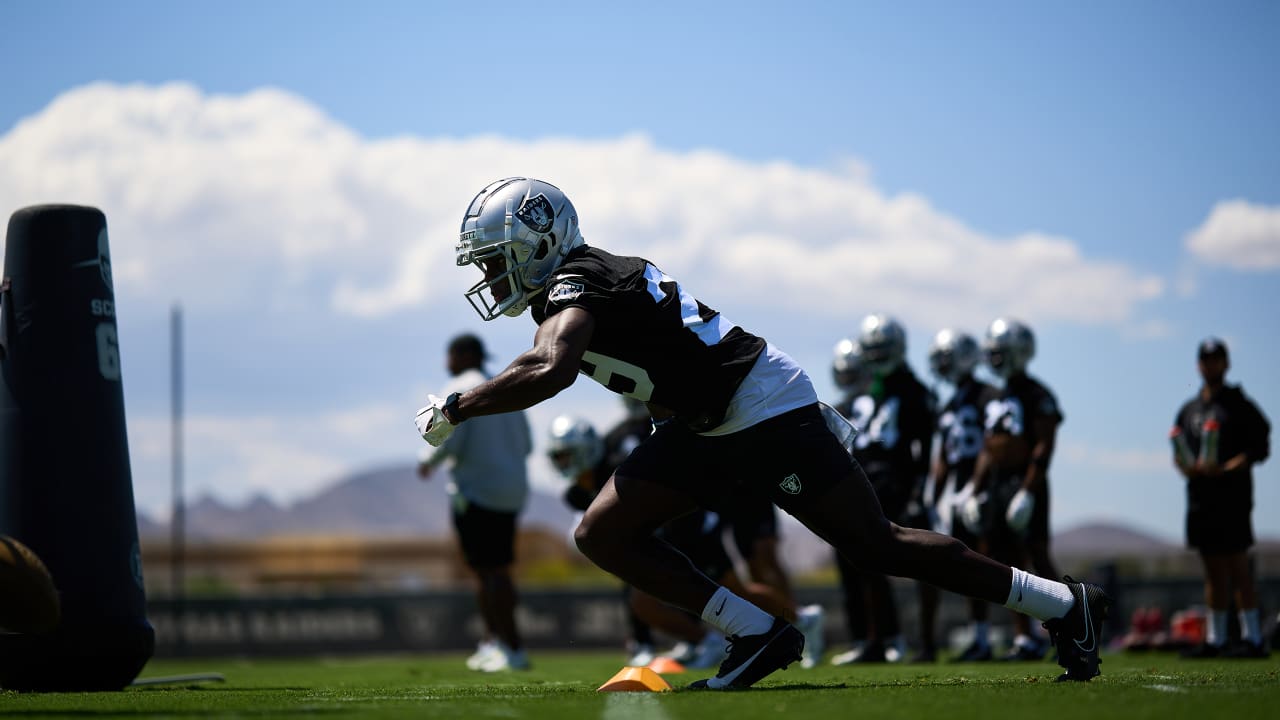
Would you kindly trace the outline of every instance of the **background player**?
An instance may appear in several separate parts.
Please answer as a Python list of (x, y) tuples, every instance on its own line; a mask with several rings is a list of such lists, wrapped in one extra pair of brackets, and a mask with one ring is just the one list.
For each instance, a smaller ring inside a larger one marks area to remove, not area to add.
[[(936, 531), (950, 534), (970, 546), (986, 553), (986, 540), (969, 531), (959, 516), (959, 508), (966, 496), (984, 440), (983, 409), (996, 392), (994, 388), (978, 379), (974, 373), (981, 359), (979, 344), (971, 335), (951, 329), (942, 329), (935, 336), (927, 353), (931, 371), (951, 388), (948, 398), (938, 415), (937, 430), (939, 445), (932, 470)], [(969, 598), (973, 640), (954, 660), (961, 662), (992, 660), (987, 602)], [(921, 599), (922, 628), (934, 628), (939, 593), (929, 586), (922, 586)], [(931, 619), (926, 623), (922, 620), (926, 615)]]
[[(1036, 353), (1034, 335), (1028, 326), (1018, 320), (999, 318), (991, 323), (982, 342), (986, 363), (1004, 385), (984, 406), (985, 443), (977, 461), (974, 478), (974, 496), (967, 503), (968, 525), (981, 528), (988, 541), (989, 555), (1018, 568), (1032, 568), (1038, 573), (1057, 573), (1049, 554), (1049, 499), (1048, 472), (1056, 442), (1056, 431), (1064, 418), (1054, 394), (1041, 382), (1027, 373), (1027, 366)], [(1014, 614), (1015, 638), (1005, 660), (1042, 660), (1047, 648), (1024, 615)], [(986, 507), (978, 509), (976, 500), (986, 496)]]

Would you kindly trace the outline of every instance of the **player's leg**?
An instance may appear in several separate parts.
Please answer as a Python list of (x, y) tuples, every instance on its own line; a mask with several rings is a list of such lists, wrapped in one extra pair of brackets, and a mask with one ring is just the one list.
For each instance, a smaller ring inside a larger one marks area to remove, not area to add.
[(578, 547), (592, 562), (636, 588), (678, 607), (698, 614), (718, 589), (718, 585), (695, 567), (687, 557), (653, 533), (668, 521), (696, 510), (697, 506), (691, 497), (659, 483), (619, 472), (608, 481), (587, 510), (574, 535)]
[(1205, 642), (1184, 652), (1182, 656), (1192, 658), (1207, 658), (1218, 657), (1224, 651), (1227, 638), (1228, 618), (1230, 599), (1230, 565), (1228, 556), (1209, 549), (1200, 553), (1205, 578), (1204, 597), (1208, 612)]
[(768, 586), (787, 601), (789, 614), (794, 617), (795, 606), (790, 579), (779, 559), (779, 537), (776, 510), (772, 502), (766, 497), (750, 494), (742, 496), (728, 513), (727, 520), (731, 526), (735, 546), (746, 564), (751, 581)]
[(470, 502), (456, 504), (453, 519), (465, 560), (475, 576), (477, 605), (486, 629), (486, 642), (482, 641), (480, 650), (468, 660), (468, 667), (490, 671), (512, 669), (526, 669), (529, 665), (515, 621), (517, 595), (510, 571), (514, 558), (516, 514), (490, 510)]
[(1047, 480), (1034, 493), (1035, 505), (1027, 530), (1027, 543), (1031, 568), (1041, 577), (1060, 577), (1059, 572), (1051, 554), (1050, 513), (1050, 495)]
[(917, 587), (919, 602), (919, 616), (921, 640), (921, 650), (912, 657), (911, 662), (934, 662), (937, 658), (937, 638), (936, 620), (940, 599), (940, 591), (928, 583), (918, 582)]
[[(1037, 577), (982, 556), (951, 537), (924, 530), (903, 528), (887, 521), (865, 475), (830, 432), (815, 409), (815, 418), (793, 418), (790, 426), (775, 424), (762, 429), (788, 449), (782, 467), (797, 467), (796, 476), (813, 478), (806, 486), (814, 492), (789, 492), (795, 483), (780, 484), (781, 492), (775, 492), (775, 501), (862, 569), (925, 581), (939, 588), (1001, 604), (1045, 621), (1059, 648), (1060, 663), (1068, 670), (1063, 679), (1087, 680), (1097, 674), (1098, 631), (1111, 601), (1098, 587), (1072, 581), (1064, 583)], [(1066, 636), (1073, 633), (1079, 644), (1074, 649)], [(815, 423), (822, 423), (825, 439), (817, 432)], [(765, 466), (760, 471), (774, 473), (778, 469)]]
[(841, 554), (836, 553), (836, 562), (850, 645), (849, 650), (834, 655), (830, 662), (835, 665), (843, 665), (859, 662), (869, 645), (869, 635), (872, 630), (868, 618), (866, 594), (860, 579), (860, 571)]

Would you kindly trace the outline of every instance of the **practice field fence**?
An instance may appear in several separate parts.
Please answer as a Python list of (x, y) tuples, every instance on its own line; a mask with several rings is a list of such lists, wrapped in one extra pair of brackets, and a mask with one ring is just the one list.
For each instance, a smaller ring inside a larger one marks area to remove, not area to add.
[[(160, 597), (150, 600), (147, 614), (156, 631), (156, 656), (277, 655), (457, 651), (473, 648), (482, 629), (473, 594), (461, 591), (432, 592), (346, 596), (195, 598), (180, 601)], [(582, 649), (622, 647), (627, 624), (621, 589), (615, 590), (525, 591), (519, 595), (518, 622), (527, 646), (536, 649)], [(1133, 608), (1157, 606), (1169, 613), (1203, 603), (1203, 584), (1195, 579), (1130, 582), (1102, 578), (1117, 601), (1108, 625), (1111, 638), (1124, 633)], [(841, 594), (836, 588), (803, 588), (797, 591), (799, 603), (820, 603), (827, 611), (826, 635), (829, 645), (849, 642)], [(904, 636), (911, 642), (918, 638), (918, 597), (914, 582), (894, 581)], [(938, 616), (938, 630), (943, 640), (968, 623), (967, 600), (944, 592)], [(1266, 578), (1259, 582), (1260, 603), (1265, 618), (1273, 617), (1280, 604), (1280, 578)], [(1009, 612), (997, 607), (989, 615), (997, 631), (1011, 619)]]

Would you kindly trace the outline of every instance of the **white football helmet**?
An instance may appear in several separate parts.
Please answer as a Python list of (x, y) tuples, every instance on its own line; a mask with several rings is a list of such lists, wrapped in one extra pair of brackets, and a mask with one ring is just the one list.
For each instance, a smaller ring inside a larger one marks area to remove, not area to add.
[(562, 415), (553, 419), (550, 430), (550, 438), (547, 453), (556, 469), (566, 478), (573, 480), (584, 472), (593, 468), (601, 460), (604, 450), (604, 443), (590, 423), (585, 420), (567, 415)]
[(840, 340), (834, 347), (832, 368), (834, 381), (838, 389), (847, 392), (859, 385), (867, 377), (861, 354), (861, 349), (858, 343), (851, 339), (846, 338)]
[(523, 314), (531, 298), (543, 290), (548, 279), (571, 249), (583, 243), (575, 208), (563, 192), (549, 183), (527, 178), (513, 177), (490, 183), (472, 200), (464, 217), (456, 250), (457, 266), (476, 264), (486, 276), (464, 294), (483, 320), (491, 320), (502, 314), (513, 317)]
[(970, 334), (948, 328), (941, 330), (935, 335), (928, 352), (928, 358), (931, 369), (937, 376), (953, 384), (972, 373), (982, 358), (977, 341)]
[(982, 346), (987, 364), (996, 375), (1005, 379), (1025, 371), (1026, 367), (1035, 354), (1035, 340), (1031, 329), (1020, 321), (1006, 318), (998, 318), (992, 322), (987, 331)]
[(862, 322), (857, 340), (861, 353), (862, 362), (867, 369), (874, 374), (882, 377), (891, 373), (905, 362), (906, 350), (906, 334), (904, 328), (894, 319), (884, 314), (873, 314), (867, 316)]

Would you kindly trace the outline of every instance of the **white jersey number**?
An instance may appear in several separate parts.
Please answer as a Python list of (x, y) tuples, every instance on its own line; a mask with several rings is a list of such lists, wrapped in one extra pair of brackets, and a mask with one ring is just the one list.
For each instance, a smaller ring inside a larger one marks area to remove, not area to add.
[(859, 431), (855, 441), (857, 449), (863, 449), (874, 442), (886, 448), (894, 448), (900, 436), (899, 419), (900, 400), (896, 397), (890, 398), (877, 409), (874, 399), (866, 394), (856, 398), (852, 404), (850, 421)]

